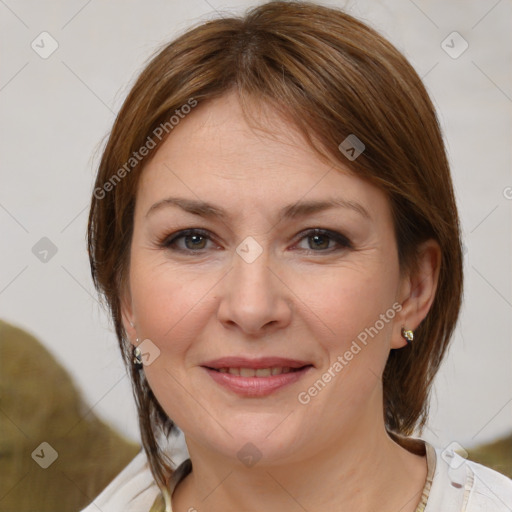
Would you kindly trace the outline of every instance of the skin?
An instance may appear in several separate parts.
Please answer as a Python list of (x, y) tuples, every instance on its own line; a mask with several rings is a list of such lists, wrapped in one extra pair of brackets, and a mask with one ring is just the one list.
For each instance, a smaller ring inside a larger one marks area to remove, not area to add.
[[(420, 246), (416, 273), (400, 273), (389, 201), (380, 190), (342, 168), (321, 160), (288, 122), (261, 105), (254, 111), (265, 116), (265, 132), (247, 126), (235, 94), (231, 93), (198, 107), (179, 124), (144, 169), (137, 193), (129, 274), (123, 299), (123, 322), (131, 341), (149, 339), (161, 352), (144, 370), (150, 385), (163, 408), (184, 433), (194, 471), (177, 488), (172, 499), (175, 512), (187, 511), (192, 507), (201, 511), (251, 510), (282, 511), (415, 511), (426, 477), (426, 459), (406, 451), (389, 438), (384, 427), (381, 377), (390, 350), (405, 346), (400, 328), (415, 329), (427, 314), (435, 294), (440, 256), (439, 246), (432, 240)], [(209, 359), (234, 355), (250, 357), (279, 356), (307, 361), (315, 366), (302, 379), (265, 397), (242, 397), (218, 385), (200, 365)], [(396, 304), (402, 308), (307, 405), (297, 401), (298, 394), (309, 389), (350, 347), (356, 337)], [(280, 209), (300, 201), (325, 200), (329, 197), (349, 201), (366, 211), (367, 216), (351, 207), (335, 207), (293, 218), (279, 219)], [(175, 205), (153, 206), (170, 196), (208, 202), (226, 210), (226, 219), (190, 213)], [(248, 235), (255, 239), (263, 252), (249, 264), (235, 250)], [(248, 441), (257, 447), (262, 457), (252, 468), (242, 464), (236, 454)], [(199, 227), (211, 237), (184, 237), (167, 246), (163, 242), (178, 231)], [(345, 235), (350, 245), (338, 244), (333, 237), (301, 234), (309, 228), (321, 228)]]

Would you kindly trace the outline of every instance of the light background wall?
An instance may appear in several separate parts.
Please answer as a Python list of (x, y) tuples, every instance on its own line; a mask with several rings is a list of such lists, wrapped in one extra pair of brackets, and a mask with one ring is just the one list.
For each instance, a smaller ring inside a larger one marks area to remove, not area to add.
[[(131, 391), (106, 314), (101, 310), (90, 278), (85, 243), (87, 209), (100, 149), (133, 79), (156, 48), (193, 24), (221, 14), (240, 13), (255, 2), (236, 0), (65, 1), (7, 0), (0, 2), (0, 35), (3, 52), (0, 79), (1, 140), (0, 222), (2, 238), (0, 256), (0, 317), (34, 332), (73, 375), (93, 410), (132, 439), (140, 440)], [(512, 310), (511, 227), (512, 187), (511, 162), (512, 60), (511, 1), (455, 0), (413, 0), (344, 2), (332, 0), (323, 4), (342, 7), (378, 29), (406, 54), (423, 79), (437, 107), (447, 143), (464, 232), (466, 285), (464, 306), (452, 348), (436, 380), (430, 422), (423, 436), (441, 447), (455, 441), (469, 448), (512, 430), (512, 371), (511, 314)], [(49, 238), (58, 252), (43, 263), (32, 250), (43, 236)], [(59, 44), (57, 50), (44, 60), (31, 46), (32, 42), (39, 52), (49, 51), (52, 43), (45, 31)], [(465, 42), (452, 35), (442, 46), (442, 42), (456, 30), (470, 46), (457, 58), (453, 58)]]

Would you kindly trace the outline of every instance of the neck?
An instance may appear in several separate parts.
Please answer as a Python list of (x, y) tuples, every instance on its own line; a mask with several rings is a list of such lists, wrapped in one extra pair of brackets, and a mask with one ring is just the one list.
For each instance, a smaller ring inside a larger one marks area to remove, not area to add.
[(222, 512), (234, 510), (278, 512), (283, 510), (300, 512), (318, 510), (326, 512), (354, 511), (365, 512), (376, 510), (383, 512), (391, 511), (414, 512), (420, 499), (427, 472), (425, 457), (412, 454), (391, 440), (383, 427), (377, 431), (374, 427), (365, 432), (344, 432), (343, 439), (308, 458), (302, 459), (300, 464), (257, 464), (249, 468), (241, 467), (239, 462), (208, 451), (187, 439), (193, 470), (177, 487), (172, 498), (174, 512), (199, 510), (203, 512)]

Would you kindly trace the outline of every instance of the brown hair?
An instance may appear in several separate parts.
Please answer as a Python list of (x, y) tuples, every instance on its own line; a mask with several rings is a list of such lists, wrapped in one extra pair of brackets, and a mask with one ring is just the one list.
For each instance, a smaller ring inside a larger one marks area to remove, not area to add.
[[(101, 160), (91, 205), (88, 230), (88, 245), (93, 281), (109, 305), (123, 356), (131, 375), (139, 416), (142, 440), (156, 481), (163, 488), (172, 471), (169, 462), (159, 445), (157, 437), (161, 432), (168, 436), (174, 426), (155, 398), (142, 372), (133, 369), (131, 350), (121, 320), (121, 291), (127, 275), (137, 184), (145, 164), (165, 138), (154, 137), (161, 126), (169, 127), (170, 116), (184, 105), (214, 99), (233, 89), (237, 90), (245, 113), (250, 99), (269, 103), (296, 126), (319, 155), (341, 164), (378, 187), (387, 195), (393, 215), (401, 269), (413, 267), (418, 244), (432, 237), (440, 244), (442, 255), (437, 292), (430, 311), (415, 333), (415, 342), (402, 349), (391, 351), (383, 375), (384, 413), (387, 431), (408, 435), (425, 424), (431, 383), (445, 353), (458, 316), (462, 292), (462, 256), (458, 217), (444, 145), (434, 108), (418, 75), (400, 52), (375, 31), (344, 12), (307, 2), (273, 1), (253, 8), (245, 16), (215, 19), (194, 27), (159, 51), (141, 73), (125, 101), (112, 129)], [(365, 144), (364, 152), (352, 162), (337, 148), (352, 133)], [(133, 157), (151, 139), (156, 146), (146, 158)]]

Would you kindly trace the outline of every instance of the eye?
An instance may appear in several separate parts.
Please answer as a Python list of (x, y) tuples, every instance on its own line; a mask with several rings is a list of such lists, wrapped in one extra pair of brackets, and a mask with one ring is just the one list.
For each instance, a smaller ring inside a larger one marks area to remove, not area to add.
[[(329, 252), (345, 250), (352, 247), (352, 245), (348, 238), (340, 233), (325, 229), (315, 228), (301, 232), (298, 245), (299, 249), (311, 252)], [(164, 238), (159, 245), (169, 250), (187, 253), (200, 253), (209, 249), (208, 242), (213, 242), (211, 235), (205, 230), (197, 228), (190, 228), (188, 229), (179, 231)], [(305, 241), (308, 247), (299, 247)], [(214, 248), (219, 248), (216, 244)]]
[(330, 252), (338, 250), (343, 250), (352, 247), (351, 243), (345, 236), (340, 233), (324, 229), (316, 228), (302, 232), (300, 242), (305, 241), (307, 242), (308, 247), (302, 247), (303, 250), (317, 252)]
[(168, 249), (185, 252), (198, 252), (207, 249), (207, 243), (212, 241), (209, 233), (201, 229), (193, 228), (183, 230), (166, 237), (161, 243), (162, 246)]

